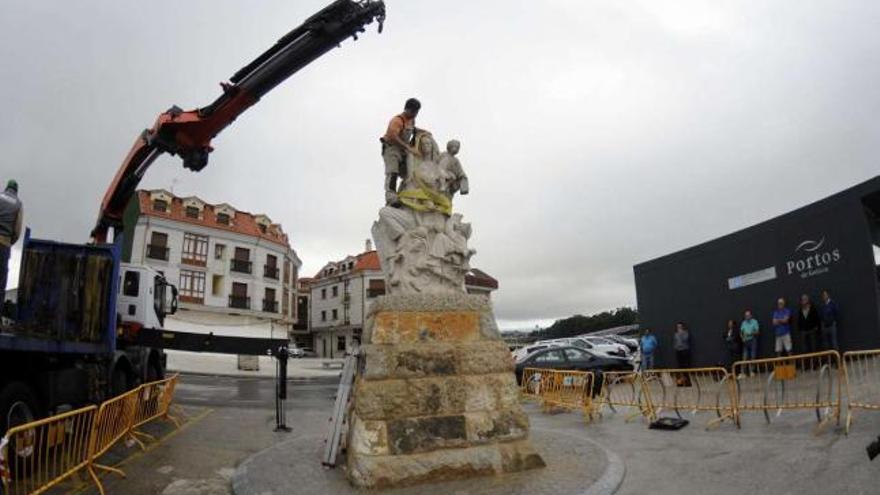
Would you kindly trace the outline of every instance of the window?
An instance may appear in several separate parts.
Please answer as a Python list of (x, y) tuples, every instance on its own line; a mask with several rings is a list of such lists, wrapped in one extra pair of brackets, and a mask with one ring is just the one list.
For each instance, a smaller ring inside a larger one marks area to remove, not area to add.
[(150, 242), (147, 246), (147, 250), (146, 257), (152, 259), (168, 261), (169, 257), (168, 238), (168, 234), (154, 231), (151, 234)]
[(168, 211), (168, 202), (164, 200), (160, 199), (155, 199), (152, 203), (152, 207), (153, 211), (165, 213)]
[(322, 312), (321, 310), (321, 320), (322, 322), (326, 322), (327, 321), (327, 317), (326, 312), (324, 309)]
[(576, 349), (569, 348), (564, 350), (565, 356), (568, 360), (573, 361), (584, 361), (589, 360), (590, 356), (586, 352)]
[(565, 361), (565, 360), (560, 350), (550, 350), (536, 356), (534, 360), (535, 363), (561, 363)]
[(321, 297), (322, 299), (326, 299), (326, 288), (322, 288), (321, 291)]
[(226, 213), (217, 213), (216, 218), (217, 223), (219, 224), (226, 225), (230, 225), (230, 216)]
[(332, 312), (332, 318), (334, 321), (338, 320), (338, 311), (337, 309), (333, 309)]
[(279, 273), (277, 257), (275, 255), (267, 254), (266, 260), (266, 264), (264, 267), (264, 277), (271, 278), (277, 280), (279, 276)]
[(333, 286), (332, 289), (332, 297), (338, 297), (338, 286)]
[(385, 295), (385, 284), (384, 279), (372, 279), (368, 281), (367, 296), (369, 298), (374, 298), (381, 295)]
[(134, 297), (138, 296), (139, 290), (139, 280), (140, 276), (139, 272), (135, 271), (126, 271), (124, 278), (123, 287), (123, 296), (129, 296)]
[(198, 219), (200, 215), (200, 210), (198, 207), (192, 206), (187, 206), (185, 209), (185, 215), (187, 218)]
[(346, 351), (346, 337), (344, 336), (338, 336), (337, 339), (337, 351)]
[(274, 288), (265, 288), (264, 298), (263, 303), (263, 312), (269, 312), (276, 313), (277, 309), (276, 292)]
[(229, 306), (233, 308), (246, 309), (250, 309), (250, 299), (247, 294), (247, 283), (233, 282), (232, 285), (232, 292), (229, 298)]
[(201, 266), (205, 266), (207, 260), (208, 248), (208, 237), (201, 235), (189, 233), (185, 233), (184, 235), (181, 259), (183, 263), (191, 264)]
[(223, 292), (223, 275), (212, 275), (212, 296), (221, 296)]
[(181, 270), (180, 275), (179, 293), (181, 301), (186, 302), (190, 302), (203, 303), (205, 292), (206, 276), (204, 272), (200, 272), (187, 270)]
[(220, 243), (216, 244), (215, 245), (214, 256), (216, 260), (221, 260), (224, 258), (225, 254), (225, 250), (226, 246), (223, 244), (218, 244)]
[(266, 234), (267, 232), (267, 226), (264, 224), (258, 224), (259, 228), (259, 230), (262, 232), (260, 233)]
[(234, 255), (231, 261), (231, 270), (237, 272), (252, 274), (252, 268), (250, 260), (250, 252), (248, 248), (236, 247), (234, 251)]

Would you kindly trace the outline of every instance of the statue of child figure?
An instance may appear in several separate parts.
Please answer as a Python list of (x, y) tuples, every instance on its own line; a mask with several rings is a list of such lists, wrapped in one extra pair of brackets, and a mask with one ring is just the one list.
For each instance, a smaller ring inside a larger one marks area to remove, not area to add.
[(438, 161), (439, 168), (443, 173), (445, 180), (445, 185), (441, 191), (451, 200), (454, 194), (458, 192), (463, 195), (469, 194), (469, 186), (468, 179), (459, 160), (456, 156), (460, 149), (460, 141), (452, 139), (447, 144), (447, 151), (442, 153)]

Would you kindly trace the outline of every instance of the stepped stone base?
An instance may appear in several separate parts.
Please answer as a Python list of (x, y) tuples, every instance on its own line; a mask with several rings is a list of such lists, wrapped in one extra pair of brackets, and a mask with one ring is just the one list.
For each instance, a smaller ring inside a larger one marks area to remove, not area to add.
[(347, 445), (348, 478), (355, 486), (370, 488), (381, 488), (520, 471), (544, 466), (543, 460), (532, 448), (528, 438), (529, 420), (521, 408), (510, 353), (499, 335), (489, 303), (482, 296), (458, 295), (394, 295), (377, 298), (368, 315), (359, 371), (353, 393), (353, 408)]

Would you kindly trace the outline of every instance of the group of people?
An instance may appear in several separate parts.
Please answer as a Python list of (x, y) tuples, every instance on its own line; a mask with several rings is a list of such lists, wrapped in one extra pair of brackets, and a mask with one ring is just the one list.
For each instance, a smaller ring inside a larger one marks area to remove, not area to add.
[[(822, 290), (821, 295), (821, 305), (815, 305), (808, 294), (801, 295), (798, 308), (794, 310), (788, 307), (786, 300), (782, 296), (778, 299), (770, 319), (774, 337), (774, 349), (777, 356), (790, 356), (794, 350), (793, 329), (796, 329), (802, 343), (802, 352), (807, 353), (817, 352), (821, 350), (838, 350), (838, 332), (840, 309), (828, 290)], [(762, 329), (760, 323), (749, 308), (744, 311), (742, 323), (732, 319), (728, 320), (722, 335), (722, 340), (727, 356), (726, 366), (731, 366), (735, 361), (759, 359), (759, 341)], [(685, 322), (677, 322), (673, 341), (673, 347), (676, 357), (676, 367), (681, 368), (691, 368), (691, 335)], [(641, 359), (641, 369), (653, 369), (659, 342), (650, 329), (645, 329), (640, 341)]]
[[(811, 353), (823, 350), (838, 350), (838, 330), (840, 309), (828, 290), (822, 290), (821, 295), (822, 305), (815, 305), (808, 294), (801, 294), (798, 308), (793, 311), (783, 297), (778, 298), (771, 317), (774, 340), (774, 350), (777, 356), (791, 355), (794, 349), (793, 329), (797, 329), (802, 345), (802, 352)], [(750, 310), (745, 310), (743, 321), (738, 325), (735, 320), (729, 320), (723, 334), (723, 338), (730, 364), (740, 359), (758, 359), (758, 344), (762, 329)]]

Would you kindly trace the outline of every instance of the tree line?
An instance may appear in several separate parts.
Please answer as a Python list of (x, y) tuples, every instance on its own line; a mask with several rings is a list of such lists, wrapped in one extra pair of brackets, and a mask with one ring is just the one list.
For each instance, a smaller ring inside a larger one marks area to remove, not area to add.
[(532, 331), (529, 335), (537, 340), (564, 338), (595, 332), (610, 328), (638, 323), (638, 313), (636, 309), (628, 307), (623, 307), (612, 310), (600, 312), (589, 316), (577, 315), (557, 320), (549, 327)]

